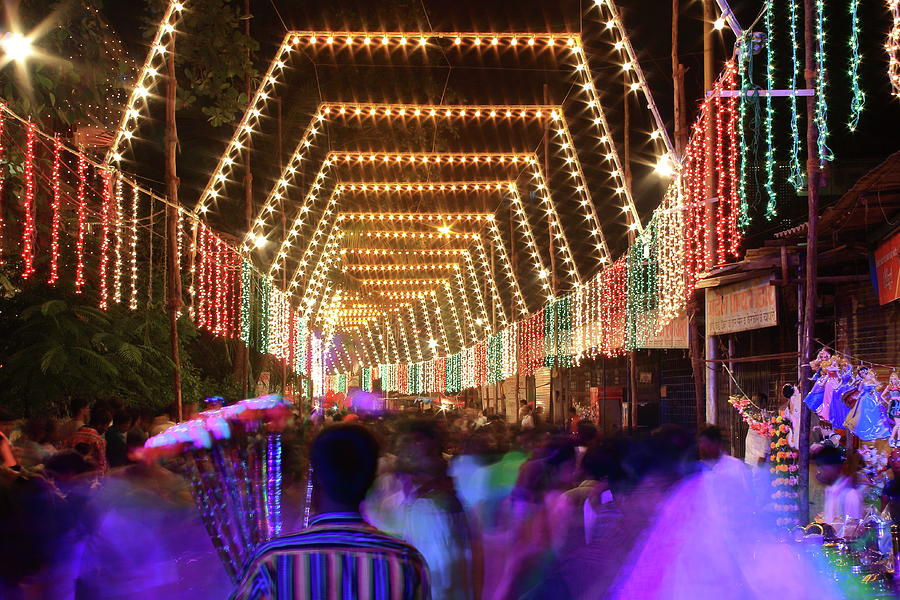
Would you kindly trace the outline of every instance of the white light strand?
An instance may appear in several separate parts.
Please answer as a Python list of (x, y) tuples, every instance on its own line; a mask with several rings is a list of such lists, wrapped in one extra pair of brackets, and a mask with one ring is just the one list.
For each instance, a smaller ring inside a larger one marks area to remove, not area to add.
[(582, 284), (582, 279), (576, 263), (565, 231), (561, 223), (557, 209), (543, 172), (536, 161), (532, 165), (532, 176), (538, 191), (538, 196), (542, 202), (553, 232), (554, 239), (558, 241), (564, 253), (563, 260), (570, 276), (576, 284)]
[(122, 161), (122, 143), (133, 138), (138, 125), (138, 120), (147, 109), (147, 97), (159, 78), (165, 62), (168, 42), (163, 43), (163, 39), (175, 35), (176, 27), (183, 13), (185, 0), (170, 0), (158, 27), (145, 60), (139, 72), (109, 149), (105, 157), (105, 164), (109, 165)]
[(218, 162), (213, 174), (203, 190), (195, 207), (195, 213), (203, 213), (211, 201), (220, 194), (232, 166), (241, 155), (241, 151), (246, 147), (246, 141), (254, 130), (254, 126), (258, 123), (266, 103), (272, 93), (285, 66), (285, 57), (291, 50), (289, 33), (285, 37), (262, 79), (247, 110), (243, 116)]
[[(480, 262), (482, 267), (482, 271), (490, 287), (492, 299), (497, 315), (500, 321), (500, 328), (504, 327), (508, 324), (508, 319), (496, 281), (490, 268), (489, 260), (482, 241), (479, 239), (476, 244), (475, 247), (478, 252)], [(492, 324), (492, 333), (495, 332)]]
[[(455, 334), (459, 349), (465, 346), (465, 341), (463, 337), (461, 324), (454, 296), (451, 289), (451, 283), (448, 281), (442, 285), (445, 297), (448, 301)], [(448, 354), (450, 348), (448, 344)]]
[(475, 320), (475, 324), (480, 326), (481, 331), (480, 334), (483, 335), (491, 329), (491, 322), (488, 316), (486, 305), (486, 299), (474, 266), (474, 259), (470, 250), (465, 257), (466, 261), (467, 270), (470, 280), (471, 288), (474, 290), (481, 318)]
[(489, 220), (488, 226), (493, 242), (493, 249), (500, 255), (501, 266), (507, 278), (508, 282), (512, 287), (517, 308), (520, 316), (524, 316), (528, 314), (527, 308), (518, 278), (514, 271), (502, 236), (495, 220)]

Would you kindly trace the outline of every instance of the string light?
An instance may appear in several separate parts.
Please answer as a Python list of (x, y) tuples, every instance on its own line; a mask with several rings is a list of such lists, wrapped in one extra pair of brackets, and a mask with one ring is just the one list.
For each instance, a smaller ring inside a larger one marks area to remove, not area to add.
[(122, 233), (124, 217), (122, 179), (117, 172), (114, 185), (115, 214), (114, 231), (115, 238), (114, 255), (113, 280), (113, 301), (119, 305), (122, 300), (122, 255), (123, 237)]
[[(764, 125), (766, 146), (765, 157), (766, 180), (764, 185), (768, 199), (765, 212), (765, 219), (772, 220), (777, 214), (777, 198), (775, 188), (775, 153), (773, 135), (773, 122), (774, 116), (773, 99), (771, 94), (766, 94)], [(764, 15), (764, 21), (766, 33), (765, 41), (766, 63), (766, 89), (771, 90), (776, 89), (775, 66), (775, 59), (773, 49), (773, 40), (775, 35), (774, 20), (774, 6), (772, 0), (767, 0)], [(721, 106), (716, 104), (717, 134), (721, 134)], [(720, 263), (722, 259), (722, 248), (719, 251)]]
[(29, 122), (26, 127), (26, 143), (24, 167), (24, 203), (25, 221), (23, 229), (22, 257), (23, 263), (22, 278), (28, 280), (35, 272), (34, 262), (35, 254), (35, 238), (36, 234), (35, 221), (35, 190), (34, 157), (35, 123)]
[[(60, 243), (59, 245), (61, 198), (61, 158), (62, 144), (58, 135), (53, 137), (53, 163), (51, 177), (52, 185), (51, 216), (51, 243), (50, 274), (48, 280), (48, 284), (52, 285), (56, 284), (59, 278), (59, 265)], [(2, 137), (2, 131), (0, 131), (0, 137)], [(0, 195), (2, 195), (2, 189), (0, 189)]]
[(76, 294), (82, 293), (82, 289), (85, 284), (84, 263), (86, 224), (86, 200), (85, 195), (87, 162), (84, 156), (79, 153), (77, 167), (77, 175), (78, 179), (77, 190), (77, 207), (78, 235), (76, 243), (76, 261), (75, 290)]
[(150, 89), (156, 82), (165, 57), (165, 45), (163, 41), (164, 36), (174, 36), (176, 26), (184, 10), (184, 2), (179, 0), (171, 0), (168, 4), (163, 16), (159, 24), (144, 63), (138, 73), (136, 84), (131, 93), (119, 122), (118, 128), (105, 158), (105, 164), (110, 165), (114, 162), (121, 160), (121, 145), (124, 141), (132, 138), (137, 125), (136, 121), (141, 115), (141, 109), (146, 110), (146, 104), (145, 99)]
[[(750, 32), (746, 32), (739, 40), (738, 61), (738, 79), (740, 83), (741, 93), (738, 114), (738, 126), (737, 131), (740, 149), (740, 164), (738, 180), (738, 184), (741, 206), (741, 217), (739, 223), (742, 229), (746, 229), (750, 223), (750, 219), (746, 185), (747, 177), (747, 165), (749, 158), (749, 150), (745, 128), (748, 98), (753, 86), (752, 75), (749, 68), (753, 49)], [(693, 281), (688, 285), (693, 286)], [(796, 45), (796, 34), (794, 40)], [(691, 141), (696, 135), (696, 131)]]
[(508, 318), (495, 279), (491, 270), (486, 252), (482, 242), (479, 238), (475, 246), (482, 269), (489, 286), (497, 317), (500, 319), (501, 327), (507, 326)]
[(130, 291), (129, 306), (130, 310), (136, 310), (138, 306), (137, 302), (138, 294), (137, 288), (138, 284), (137, 252), (138, 238), (138, 217), (139, 211), (140, 191), (138, 187), (134, 185), (131, 206), (130, 233)]
[(886, 0), (887, 5), (892, 17), (892, 24), (887, 36), (884, 47), (888, 58), (888, 65), (887, 74), (892, 87), (892, 91), (894, 96), (900, 97), (900, 0)]
[(815, 58), (816, 66), (815, 105), (814, 118), (817, 130), (817, 141), (820, 167), (824, 166), (825, 162), (833, 161), (834, 156), (828, 144), (829, 129), (827, 119), (828, 110), (826, 89), (827, 85), (826, 54), (825, 7), (825, 0), (816, 0), (815, 9), (815, 21), (816, 37)]
[(109, 244), (111, 232), (111, 224), (113, 209), (111, 173), (110, 169), (101, 169), (102, 189), (102, 203), (100, 257), (100, 271), (99, 275), (100, 283), (100, 295), (99, 306), (102, 311), (108, 309), (108, 280)]
[(459, 268), (458, 263), (430, 263), (426, 264), (419, 263), (415, 264), (352, 264), (343, 266), (345, 271), (362, 271), (366, 272), (373, 271), (417, 271), (440, 270), (450, 270)]
[(860, 74), (861, 56), (859, 50), (859, 43), (860, 29), (858, 16), (859, 0), (850, 0), (851, 26), (850, 42), (849, 43), (851, 51), (849, 72), (851, 80), (851, 87), (852, 95), (850, 107), (850, 116), (848, 127), (850, 131), (855, 131), (858, 125), (865, 103), (866, 96), (860, 85)]
[[(798, 0), (788, 0), (790, 34), (791, 54), (791, 70), (790, 85), (791, 89), (790, 102), (790, 112), (791, 116), (790, 123), (792, 141), (791, 146), (789, 166), (790, 173), (788, 179), (797, 192), (805, 187), (805, 175), (800, 159), (800, 141), (798, 105), (796, 93), (799, 74), (798, 50), (799, 46), (798, 35)], [(743, 119), (743, 101), (741, 101), (741, 118)], [(740, 126), (743, 127), (743, 120)]]
[(341, 213), (337, 215), (338, 220), (384, 221), (414, 221), (418, 222), (431, 221), (488, 221), (493, 216), (488, 213), (457, 213), (453, 214), (427, 213), (398, 213), (378, 212), (376, 213)]
[[(470, 250), (465, 256), (467, 273), (469, 276), (471, 287), (474, 290), (480, 314), (480, 324), (482, 333), (488, 329), (490, 325), (486, 305), (486, 300), (474, 267), (474, 261)], [(475, 321), (475, 325), (479, 325), (479, 321)]]

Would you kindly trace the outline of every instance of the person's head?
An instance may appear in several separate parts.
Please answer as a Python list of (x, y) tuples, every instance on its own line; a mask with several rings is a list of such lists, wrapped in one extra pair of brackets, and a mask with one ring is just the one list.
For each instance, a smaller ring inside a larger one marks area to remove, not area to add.
[(182, 414), (183, 420), (188, 420), (192, 419), (196, 417), (198, 413), (198, 403), (193, 401), (189, 401), (182, 403)]
[(582, 459), (581, 469), (585, 478), (606, 484), (608, 486), (616, 483), (625, 476), (622, 464), (622, 459), (618, 448), (613, 443), (598, 443), (588, 448)]
[(425, 418), (410, 420), (400, 425), (397, 440), (397, 467), (399, 471), (413, 475), (436, 476), (443, 475), (446, 468), (446, 462), (441, 455), (444, 445), (444, 438), (438, 422)]
[(86, 423), (89, 421), (90, 403), (86, 398), (76, 396), (71, 400), (70, 409), (71, 415), (73, 419)]
[(133, 413), (132, 412), (121, 409), (114, 414), (112, 424), (113, 428), (120, 432), (125, 433), (131, 429), (135, 420)]
[(353, 424), (345, 424), (326, 428), (314, 440), (310, 453), (310, 460), (312, 465), (317, 504), (321, 512), (346, 511), (357, 511), (367, 492), (374, 482), (376, 474), (379, 455), (379, 446), (374, 436), (364, 426)]
[(12, 432), (14, 428), (16, 423), (16, 419), (12, 414), (2, 410), (0, 410), (0, 431), (4, 435), (8, 437)]
[(577, 417), (577, 411), (574, 407), (570, 407), (568, 410), (568, 416), (571, 418)]
[(721, 428), (714, 425), (707, 425), (701, 429), (698, 435), (698, 451), (699, 455), (702, 460), (714, 460), (720, 458), (724, 452), (724, 441)]
[(98, 433), (103, 434), (111, 424), (112, 420), (112, 415), (108, 409), (101, 407), (92, 411), (90, 417), (88, 424), (91, 428), (95, 429)]
[(828, 486), (834, 483), (844, 474), (847, 457), (845, 449), (831, 446), (822, 446), (813, 452), (812, 459), (816, 466), (816, 479), (824, 485)]
[(598, 436), (598, 432), (596, 427), (591, 421), (581, 420), (576, 424), (576, 439), (579, 446), (589, 446)]
[(76, 450), (66, 450), (55, 454), (45, 461), (45, 467), (47, 475), (52, 479), (58, 482), (68, 482), (83, 474), (91, 472), (96, 469), (95, 465), (81, 453)]
[(529, 404), (524, 404), (521, 409), (522, 416), (523, 415), (527, 415), (532, 413), (533, 411), (533, 407)]

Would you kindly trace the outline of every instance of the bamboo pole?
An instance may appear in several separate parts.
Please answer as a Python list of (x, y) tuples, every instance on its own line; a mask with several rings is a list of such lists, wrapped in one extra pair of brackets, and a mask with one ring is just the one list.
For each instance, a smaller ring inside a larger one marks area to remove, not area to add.
[[(817, 240), (820, 175), (817, 139), (818, 132), (815, 120), (816, 96), (807, 96), (806, 101), (807, 125), (806, 140), (808, 152), (807, 165), (808, 213), (804, 310), (802, 328), (802, 349), (799, 359), (803, 375), (800, 382), (801, 392), (804, 396), (808, 392), (811, 374), (809, 364), (814, 352), (817, 293)], [(801, 418), (799, 434), (799, 462), (800, 504), (798, 517), (801, 523), (807, 523), (809, 518), (809, 450), (811, 412), (803, 403), (801, 410)], [(807, 89), (815, 89), (817, 74), (815, 58), (816, 35), (814, 26), (815, 10), (813, 0), (804, 0), (805, 81)]]
[(178, 216), (179, 206), (178, 195), (179, 183), (176, 160), (178, 145), (176, 114), (177, 79), (175, 69), (175, 34), (169, 36), (165, 120), (165, 157), (167, 194), (168, 202), (166, 206), (166, 247), (167, 309), (169, 318), (171, 358), (173, 362), (173, 388), (176, 406), (175, 416), (178, 422), (182, 421), (182, 390), (179, 335), (177, 326), (179, 314), (182, 307), (182, 294), (177, 237), (179, 220)]

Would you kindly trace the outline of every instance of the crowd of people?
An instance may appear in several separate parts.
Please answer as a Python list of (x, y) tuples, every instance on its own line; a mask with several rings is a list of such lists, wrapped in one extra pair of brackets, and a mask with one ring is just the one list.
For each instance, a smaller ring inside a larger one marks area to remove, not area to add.
[[(13, 535), (0, 536), (0, 597), (13, 599), (176, 598), (409, 598), (462, 599), (770, 597), (772, 576), (791, 572), (778, 588), (795, 598), (841, 597), (810, 559), (779, 536), (756, 477), (742, 462), (726, 454), (720, 429), (710, 426), (694, 435), (679, 426), (665, 425), (648, 436), (604, 438), (593, 424), (572, 410), (563, 426), (548, 425), (532, 406), (524, 405), (518, 423), (484, 411), (431, 414), (298, 413), (285, 435), (284, 535), (259, 548), (235, 590), (219, 563), (190, 496), (188, 482), (176, 465), (144, 464), (135, 453), (148, 437), (172, 425), (169, 412), (134, 415), (120, 408), (75, 402), (67, 420), (36, 419), (19, 422), (0, 415), (0, 456), (4, 460), (0, 515), (0, 527)], [(312, 472), (312, 519), (304, 529), (306, 476)]]

